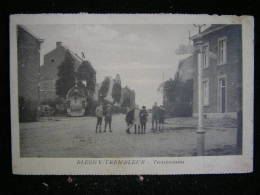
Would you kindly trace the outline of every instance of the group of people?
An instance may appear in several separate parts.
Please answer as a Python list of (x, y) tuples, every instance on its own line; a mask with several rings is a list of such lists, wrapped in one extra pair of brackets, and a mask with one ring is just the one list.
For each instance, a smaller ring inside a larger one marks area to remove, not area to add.
[[(127, 127), (126, 132), (129, 133), (131, 128), (134, 127), (134, 133), (137, 134), (145, 134), (146, 132), (146, 126), (148, 117), (148, 113), (145, 106), (144, 105), (140, 111), (137, 105), (133, 108), (128, 110), (128, 111), (126, 115), (126, 119)], [(164, 128), (163, 123), (164, 125), (165, 111), (165, 110), (163, 106), (158, 106), (156, 102), (155, 103), (152, 109), (152, 129), (154, 132), (158, 131), (162, 131)]]
[[(141, 110), (137, 105), (133, 107), (128, 107), (125, 119), (127, 125), (126, 132), (126, 133), (130, 134), (130, 131), (133, 126), (134, 128), (134, 133), (137, 134), (144, 134), (146, 133), (146, 129), (148, 117), (148, 110), (147, 112), (145, 105), (144, 107), (143, 105)], [(101, 103), (96, 109), (96, 115), (97, 119), (96, 128), (96, 133), (101, 133), (102, 131), (102, 121), (104, 117), (105, 122), (104, 131), (102, 132), (106, 132), (107, 126), (109, 127), (109, 132), (112, 132), (111, 125), (112, 127), (112, 116), (113, 112), (111, 104), (104, 105), (104, 107)], [(163, 107), (164, 106), (157, 106), (157, 105), (156, 101), (152, 109), (152, 129), (154, 132), (163, 130), (164, 119), (165, 111)]]
[(140, 111), (138, 107), (139, 106), (135, 106), (133, 109), (128, 108), (128, 112), (127, 112), (125, 120), (126, 120), (127, 126), (126, 132), (129, 134), (130, 134), (130, 130), (133, 126), (134, 128), (134, 133), (137, 134), (145, 134), (146, 132), (146, 126), (148, 115), (148, 113), (145, 106), (144, 105)]
[(152, 109), (152, 130), (155, 131), (160, 131), (164, 129), (164, 124), (165, 114), (165, 110), (163, 106), (158, 106), (156, 102), (155, 103)]
[(96, 126), (96, 133), (101, 133), (102, 124), (103, 116), (105, 121), (104, 131), (105, 133), (108, 125), (109, 127), (109, 132), (112, 132), (111, 126), (112, 122), (112, 106), (111, 104), (107, 104), (106, 107), (105, 105), (103, 110), (103, 106), (101, 103), (98, 107), (97, 105), (96, 112), (97, 121)]

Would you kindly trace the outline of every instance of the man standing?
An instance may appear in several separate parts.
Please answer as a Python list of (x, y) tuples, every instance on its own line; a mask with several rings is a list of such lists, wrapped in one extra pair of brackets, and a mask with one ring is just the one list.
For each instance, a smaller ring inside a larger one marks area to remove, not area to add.
[(101, 133), (102, 120), (103, 114), (103, 108), (101, 103), (96, 109), (96, 112), (95, 113), (97, 118), (96, 129), (96, 133), (98, 133), (98, 127), (99, 129), (99, 133)]
[(126, 133), (130, 134), (130, 130), (133, 125), (134, 121), (134, 111), (135, 111), (134, 107), (131, 108), (130, 106), (128, 109), (127, 107), (127, 112), (125, 120), (127, 124), (127, 126)]
[(109, 104), (107, 104), (104, 115), (105, 117), (105, 123), (104, 132), (106, 132), (106, 128), (108, 124), (109, 127), (109, 131), (112, 132), (111, 128), (112, 118), (112, 106)]
[(134, 117), (134, 133), (136, 134), (140, 134), (141, 133), (140, 130), (141, 130), (140, 127), (140, 119), (139, 115), (140, 111), (138, 105), (135, 106)]
[(142, 109), (139, 114), (141, 126), (141, 132), (145, 134), (146, 129), (146, 125), (147, 121), (148, 113), (145, 106), (143, 106)]
[(159, 131), (163, 130), (164, 126), (163, 128), (164, 120), (165, 110), (163, 106), (161, 105), (158, 110), (158, 115), (159, 127)]
[(152, 108), (152, 130), (154, 131), (158, 129), (158, 109), (157, 102), (155, 102), (153, 107)]

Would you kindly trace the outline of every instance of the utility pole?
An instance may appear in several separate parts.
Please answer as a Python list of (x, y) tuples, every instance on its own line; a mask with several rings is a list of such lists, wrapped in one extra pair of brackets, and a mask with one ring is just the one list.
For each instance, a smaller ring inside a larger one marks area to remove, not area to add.
[(203, 42), (201, 40), (201, 29), (205, 24), (200, 25), (196, 25), (194, 24), (195, 27), (198, 28), (198, 41), (194, 44), (196, 44), (197, 52), (198, 55), (196, 56), (198, 57), (197, 61), (198, 79), (197, 77), (198, 83), (197, 81), (198, 89), (198, 125), (196, 133), (197, 135), (197, 155), (200, 156), (204, 155), (205, 149), (205, 131), (203, 128), (203, 118), (202, 91), (202, 46)]

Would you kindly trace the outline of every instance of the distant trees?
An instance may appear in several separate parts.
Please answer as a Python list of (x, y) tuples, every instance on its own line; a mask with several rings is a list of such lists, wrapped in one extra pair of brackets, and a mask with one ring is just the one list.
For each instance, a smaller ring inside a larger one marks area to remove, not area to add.
[(121, 92), (122, 88), (121, 87), (121, 83), (119, 82), (115, 82), (113, 87), (112, 90), (112, 97), (114, 101), (114, 103), (120, 103), (121, 96)]
[(131, 106), (131, 100), (130, 96), (125, 96), (122, 102), (121, 106), (123, 107), (127, 107)]
[(109, 77), (106, 77), (103, 81), (99, 90), (99, 96), (101, 99), (102, 101), (103, 99), (103, 98), (107, 96), (109, 89), (110, 84), (110, 80)]
[(186, 81), (181, 81), (178, 76), (178, 74), (177, 74), (174, 80), (170, 79), (164, 83), (164, 94), (165, 98), (164, 104), (166, 108), (167, 113), (172, 116), (191, 116), (192, 114), (192, 110), (193, 90), (193, 81), (194, 80), (190, 79)]
[(66, 95), (69, 89), (73, 87), (75, 84), (75, 77), (74, 64), (74, 60), (72, 56), (69, 52), (66, 52), (65, 58), (64, 60), (58, 68), (58, 74), (57, 72), (58, 78), (55, 85), (56, 89), (56, 92), (57, 96), (64, 98), (66, 98)]

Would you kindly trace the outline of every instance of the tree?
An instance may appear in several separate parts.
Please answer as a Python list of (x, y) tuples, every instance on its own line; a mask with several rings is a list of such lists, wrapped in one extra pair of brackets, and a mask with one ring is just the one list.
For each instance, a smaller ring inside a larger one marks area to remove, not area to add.
[(106, 77), (103, 81), (100, 88), (99, 93), (99, 98), (100, 96), (102, 99), (102, 101), (104, 97), (106, 97), (108, 93), (110, 82), (110, 81), (109, 77)]
[(75, 79), (74, 64), (74, 60), (72, 56), (69, 52), (66, 52), (64, 61), (61, 64), (58, 68), (58, 74), (57, 72), (58, 78), (56, 82), (56, 93), (59, 97), (66, 98), (66, 95), (69, 89), (73, 87), (75, 84)]
[[(79, 86), (85, 87), (86, 91), (86, 94), (93, 95), (95, 91), (96, 79), (96, 72), (89, 61), (83, 61), (79, 67), (76, 74), (77, 78), (79, 82), (78, 83)], [(85, 82), (86, 86), (82, 83)]]
[(120, 106), (125, 107), (129, 107), (131, 104), (131, 100), (129, 96), (126, 96), (123, 100), (122, 105)]
[(165, 99), (166, 99), (171, 102), (174, 101), (176, 89), (176, 87), (175, 83), (177, 83), (172, 79), (168, 79), (170, 80), (165, 81), (163, 90), (164, 92)]
[(120, 103), (121, 95), (121, 83), (119, 82), (115, 82), (113, 87), (112, 90), (112, 96), (114, 100), (114, 103)]
[(164, 95), (165, 99), (164, 104), (166, 108), (168, 113), (173, 116), (191, 116), (192, 112), (192, 108), (193, 90), (193, 80), (191, 79), (184, 82), (179, 79), (178, 74), (177, 74), (174, 80), (170, 79), (164, 83)]

